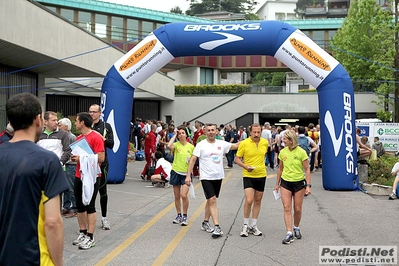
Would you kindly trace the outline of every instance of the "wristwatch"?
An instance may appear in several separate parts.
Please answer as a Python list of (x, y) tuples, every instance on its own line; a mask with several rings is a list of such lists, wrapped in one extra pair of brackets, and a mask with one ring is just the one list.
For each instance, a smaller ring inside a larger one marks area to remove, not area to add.
[(308, 183), (310, 184), (306, 184), (306, 186), (312, 187), (312, 184)]

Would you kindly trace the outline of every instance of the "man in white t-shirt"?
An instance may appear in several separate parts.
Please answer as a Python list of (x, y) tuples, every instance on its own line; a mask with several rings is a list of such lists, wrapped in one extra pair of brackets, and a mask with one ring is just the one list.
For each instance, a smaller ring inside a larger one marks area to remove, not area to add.
[(267, 155), (267, 160), (265, 164), (269, 163), (271, 169), (274, 170), (274, 161), (272, 157), (272, 145), (273, 141), (272, 136), (271, 127), (269, 122), (265, 122), (261, 135), (261, 137), (267, 140), (269, 144), (268, 146)]
[[(205, 208), (205, 213), (204, 220), (201, 227), (201, 230), (211, 233), (213, 238), (221, 237), (223, 233), (219, 225), (219, 214), (216, 201), (219, 195), (222, 183), (222, 179), (224, 179), (223, 156), (226, 153), (230, 150), (237, 150), (239, 143), (232, 143), (216, 139), (216, 130), (217, 126), (214, 124), (207, 124), (205, 128), (207, 138), (196, 145), (189, 163), (187, 174), (188, 179), (190, 176), (197, 158), (199, 159), (199, 163), (200, 179), (207, 202)], [(209, 220), (211, 216), (215, 226), (213, 229), (211, 226)]]

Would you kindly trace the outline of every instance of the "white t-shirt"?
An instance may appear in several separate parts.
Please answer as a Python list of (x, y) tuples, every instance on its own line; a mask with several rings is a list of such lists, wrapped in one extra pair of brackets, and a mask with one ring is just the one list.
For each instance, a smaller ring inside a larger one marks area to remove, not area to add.
[(167, 175), (165, 178), (165, 179), (169, 181), (170, 179), (170, 173), (172, 169), (172, 167), (171, 163), (167, 161), (163, 158), (162, 158), (158, 159), (158, 160), (156, 164), (156, 169), (161, 166), (162, 166), (163, 169)]
[(144, 129), (143, 129), (145, 134), (148, 134), (151, 130), (151, 125), (147, 123), (146, 125), (145, 123)]
[(319, 132), (319, 137), (318, 146), (321, 146), (321, 136), (319, 131), (318, 134)]
[(268, 142), (272, 137), (271, 130), (265, 129), (263, 129), (261, 135), (261, 137), (267, 140)]
[(223, 154), (228, 153), (232, 144), (228, 142), (221, 140), (217, 140), (213, 143), (209, 143), (207, 139), (206, 139), (198, 143), (197, 144), (192, 154), (199, 158), (200, 180), (217, 180), (224, 179)]
[[(395, 163), (395, 164), (392, 169), (391, 173), (393, 173), (398, 170), (399, 170), (399, 162)], [(399, 171), (396, 175), (396, 178), (399, 178)]]
[(280, 132), (280, 143), (281, 141), (280, 146), (283, 147), (285, 146), (283, 141), (284, 135), (287, 130), (284, 130)]

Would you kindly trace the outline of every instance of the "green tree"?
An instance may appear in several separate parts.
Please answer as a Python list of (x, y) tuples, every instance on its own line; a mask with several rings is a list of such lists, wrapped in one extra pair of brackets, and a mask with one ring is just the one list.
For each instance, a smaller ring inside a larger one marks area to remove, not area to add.
[(182, 14), (183, 12), (180, 8), (179, 6), (176, 6), (170, 9), (170, 13)]
[(310, 6), (313, 5), (313, 0), (298, 0), (296, 4), (296, 7), (295, 12), (298, 13), (304, 13), (305, 9)]
[(201, 0), (203, 1), (197, 0), (185, 0), (190, 2), (190, 8), (186, 12), (187, 15), (203, 14), (204, 13), (216, 11), (226, 11), (234, 13), (239, 13), (250, 14), (258, 3), (254, 0)]
[(351, 4), (347, 17), (331, 42), (334, 56), (345, 68), (354, 82), (355, 86), (359, 85), (366, 87), (375, 91), (378, 97), (378, 101), (373, 101), (379, 108), (377, 115), (382, 121), (389, 121), (391, 118), (391, 114), (388, 110), (388, 106), (394, 103), (387, 95), (394, 91), (394, 71), (393, 67), (395, 52), (395, 44), (394, 35), (395, 29), (394, 22), (391, 11), (383, 10), (375, 4), (375, 0), (354, 0)]
[(252, 79), (252, 84), (262, 86), (284, 86), (285, 80), (285, 72), (254, 72), (256, 73), (252, 73), (253, 78)]
[(272, 79), (271, 86), (284, 86), (285, 82), (285, 72), (276, 72), (274, 73), (273, 74)]

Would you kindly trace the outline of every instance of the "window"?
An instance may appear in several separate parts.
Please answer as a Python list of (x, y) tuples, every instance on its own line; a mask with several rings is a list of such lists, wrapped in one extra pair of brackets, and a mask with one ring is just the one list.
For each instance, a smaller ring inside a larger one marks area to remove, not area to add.
[(329, 30), (328, 33), (328, 40), (332, 40), (332, 38), (336, 35), (337, 31), (338, 30)]
[(56, 10), (57, 8), (53, 6), (45, 6), (46, 8), (56, 13)]
[(153, 23), (151, 22), (146, 21), (142, 21), (142, 35), (141, 33), (142, 37), (141, 38), (143, 39), (150, 34), (153, 30)]
[(285, 13), (277, 13), (279, 12), (275, 13), (275, 19), (278, 20), (284, 20), (286, 16), (285, 17)]
[(313, 31), (313, 36), (312, 38), (314, 42), (324, 49), (325, 48), (325, 44), (324, 31)]
[(166, 24), (160, 23), (156, 23), (156, 29), (161, 27)]
[(95, 14), (95, 28), (94, 32), (98, 37), (103, 38), (107, 38), (107, 16), (105, 15), (99, 14)]
[(83, 28), (88, 31), (92, 31), (91, 28), (91, 13), (87, 12), (79, 11), (78, 14), (78, 22), (79, 26)]
[(127, 40), (130, 41), (138, 42), (138, 31), (139, 25), (138, 20), (131, 19), (127, 19)]
[(305, 35), (309, 37), (309, 31), (302, 31)]
[(123, 24), (123, 18), (119, 17), (112, 17), (112, 22), (111, 31), (112, 39), (115, 40), (123, 40), (124, 33)]
[(214, 84), (213, 73), (213, 69), (205, 68), (200, 68), (200, 85), (207, 84)]
[(74, 10), (67, 9), (63, 8), (61, 8), (60, 13), (61, 16), (69, 20), (70, 21), (74, 22)]

